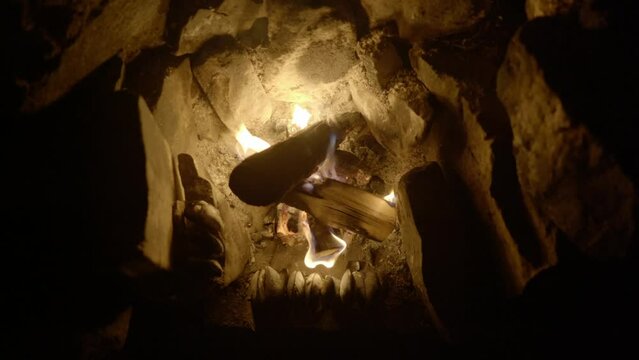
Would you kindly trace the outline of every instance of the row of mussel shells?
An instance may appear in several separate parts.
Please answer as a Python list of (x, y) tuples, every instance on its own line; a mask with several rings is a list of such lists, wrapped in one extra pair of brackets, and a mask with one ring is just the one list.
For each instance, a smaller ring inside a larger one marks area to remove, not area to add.
[(374, 271), (365, 272), (346, 270), (340, 279), (329, 275), (322, 276), (314, 272), (306, 276), (300, 271), (296, 270), (290, 272), (286, 270), (281, 273), (268, 266), (255, 272), (251, 278), (249, 288), (249, 295), (253, 304), (260, 304), (273, 301), (305, 302), (313, 308), (318, 309), (338, 303), (349, 306), (365, 306), (371, 304), (379, 298), (380, 290), (380, 280)]

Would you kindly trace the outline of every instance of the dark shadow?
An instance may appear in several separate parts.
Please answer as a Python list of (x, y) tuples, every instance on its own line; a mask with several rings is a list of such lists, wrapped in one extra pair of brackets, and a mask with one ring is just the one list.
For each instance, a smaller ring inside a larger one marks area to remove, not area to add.
[(173, 55), (167, 45), (154, 48), (142, 50), (138, 56), (133, 60), (125, 65), (123, 88), (143, 97), (152, 112), (162, 92), (163, 83), (169, 69), (179, 66), (186, 56), (178, 57)]
[(168, 47), (174, 51), (178, 49), (181, 32), (184, 27), (192, 16), (200, 9), (214, 9), (218, 7), (222, 4), (223, 0), (185, 0), (183, 1), (171, 1), (169, 7), (166, 22), (166, 26), (165, 30)]

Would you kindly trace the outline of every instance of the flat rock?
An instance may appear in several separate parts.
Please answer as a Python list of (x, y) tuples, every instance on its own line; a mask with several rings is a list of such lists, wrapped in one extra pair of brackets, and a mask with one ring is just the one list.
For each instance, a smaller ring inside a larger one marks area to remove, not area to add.
[(386, 29), (376, 29), (357, 43), (357, 55), (365, 67), (368, 80), (377, 87), (384, 89), (395, 74), (401, 69), (403, 65), (396, 48), (392, 41), (392, 34), (390, 30)]
[(270, 41), (269, 46), (257, 53), (262, 64), (264, 88), (273, 99), (286, 102), (293, 102), (305, 105), (315, 112), (339, 103), (348, 103), (349, 94), (344, 77), (357, 61), (355, 50), (356, 40), (355, 25), (336, 16), (334, 9), (326, 7), (309, 8), (299, 3), (277, 0), (268, 3), (269, 37)]
[(242, 274), (251, 254), (250, 245), (250, 237), (244, 226), (233, 212), (226, 199), (220, 191), (211, 183), (209, 174), (199, 166), (189, 154), (180, 154), (178, 157), (181, 182), (186, 200), (191, 201), (204, 200), (218, 209), (215, 215), (221, 219), (220, 224), (211, 226), (219, 229), (221, 226), (221, 234), (220, 239), (223, 245), (224, 252), (222, 285), (227, 286), (233, 282)]
[[(522, 27), (511, 41), (504, 63), (499, 72), (497, 92), (509, 115), (514, 137), (513, 144), (520, 183), (531, 208), (539, 217), (558, 229), (584, 252), (594, 257), (624, 256), (635, 230), (636, 191), (627, 173), (636, 174), (636, 161), (631, 159), (636, 153), (636, 141), (628, 133), (637, 114), (637, 110), (625, 102), (633, 103), (624, 86), (637, 79), (622, 69), (632, 66), (620, 53), (622, 47), (608, 45), (611, 40), (590, 30), (582, 30), (576, 22), (559, 18), (541, 18), (531, 21)], [(556, 34), (553, 41), (547, 41), (549, 33)]]
[(148, 189), (147, 202), (148, 200), (144, 242), (139, 246), (143, 253), (156, 264), (163, 268), (169, 268), (171, 264), (171, 249), (173, 233), (172, 220), (173, 222), (172, 212), (175, 196), (174, 171), (172, 157), (169, 147), (150, 111), (141, 97), (138, 102), (139, 120), (141, 124), (146, 162), (146, 177)]
[(390, 0), (362, 0), (361, 2), (369, 17), (372, 27), (382, 24), (390, 20), (394, 20), (398, 26), (401, 37), (408, 38), (436, 37), (460, 32), (470, 29), (485, 17), (493, 2), (492, 0), (410, 0), (401, 2)]
[(489, 237), (501, 247), (502, 272), (511, 274), (512, 278), (506, 282), (512, 285), (511, 294), (519, 293), (530, 278), (540, 271), (556, 262), (554, 233), (545, 232), (543, 222), (529, 210), (521, 193), (512, 147), (512, 134), (507, 114), (494, 91), (495, 79), (511, 35), (516, 29), (519, 20), (502, 21), (509, 13), (494, 17), (472, 39), (435, 41), (423, 47), (415, 46), (410, 50), (409, 58), (416, 75), (444, 106), (439, 107), (438, 116), (433, 123), (435, 127), (430, 131), (423, 143), (423, 150), (434, 159), (449, 164), (468, 188), (479, 218), (484, 224)]
[(530, 20), (539, 17), (553, 16), (566, 14), (572, 11), (580, 5), (584, 0), (526, 0), (525, 8), (527, 17)]
[(390, 89), (385, 91), (371, 84), (365, 75), (365, 71), (361, 71), (358, 76), (352, 76), (349, 81), (349, 86), (355, 106), (367, 121), (372, 133), (380, 144), (398, 156), (404, 155), (421, 140), (433, 113), (429, 91), (419, 81), (412, 72), (406, 71), (395, 76), (388, 85)]
[(29, 93), (23, 106), (24, 110), (36, 110), (53, 102), (67, 92), (78, 82), (115, 54), (119, 54), (126, 59), (131, 57), (141, 49), (158, 45), (162, 42), (168, 2), (163, 0), (147, 0), (132, 2), (125, 0), (115, 0), (107, 3), (99, 16), (87, 24), (74, 42), (61, 55), (59, 67), (39, 83), (35, 85)]
[[(399, 221), (402, 238), (402, 245), (415, 286), (433, 323), (442, 335), (454, 341), (472, 338), (476, 325), (472, 314), (483, 314), (486, 320), (492, 318), (491, 309), (508, 295), (502, 287), (509, 277), (500, 270), (498, 244), (478, 228), (469, 198), (465, 194), (469, 191), (453, 176), (446, 176), (438, 163), (429, 163), (423, 167), (416, 168), (403, 175), (397, 188)], [(482, 327), (489, 327), (490, 323), (483, 323)]]
[(224, 124), (233, 132), (237, 132), (243, 123), (250, 130), (261, 125), (270, 118), (272, 111), (271, 99), (266, 93), (252, 63), (247, 54), (234, 40), (224, 40), (210, 42), (192, 57), (192, 66), (193, 72), (198, 82), (206, 94), (209, 101)]
[(193, 120), (193, 109), (194, 104), (193, 85), (193, 76), (191, 72), (191, 65), (189, 59), (185, 59), (176, 68), (170, 69), (162, 84), (161, 92), (156, 104), (153, 114), (159, 126), (171, 149), (173, 154), (186, 153), (193, 152), (197, 141), (197, 132), (196, 125)]
[(206, 41), (216, 36), (229, 36), (236, 37), (243, 32), (247, 32), (251, 29), (258, 18), (265, 18), (266, 14), (265, 1), (243, 0), (227, 0), (214, 9), (200, 9), (191, 17), (186, 25), (182, 29), (180, 36), (178, 49), (176, 53), (179, 56), (196, 52)]

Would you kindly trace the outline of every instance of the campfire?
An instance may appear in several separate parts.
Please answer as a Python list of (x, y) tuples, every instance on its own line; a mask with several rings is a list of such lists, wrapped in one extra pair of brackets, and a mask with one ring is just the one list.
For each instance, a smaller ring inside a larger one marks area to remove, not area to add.
[[(314, 126), (328, 128), (329, 132), (320, 132), (313, 129), (307, 131), (297, 132), (307, 128), (312, 117), (310, 112), (295, 103), (289, 129), (295, 129), (289, 133), (290, 138), (276, 145), (279, 148), (289, 149), (288, 157), (304, 152), (315, 151), (309, 158), (313, 160), (303, 164), (303, 168), (313, 169), (312, 173), (303, 175), (287, 173), (274, 174), (268, 166), (269, 161), (279, 161), (274, 157), (283, 150), (275, 150), (273, 155), (266, 153), (256, 159), (250, 157), (238, 165), (239, 171), (250, 165), (258, 171), (244, 170), (244, 178), (231, 175), (230, 186), (238, 197), (250, 204), (268, 205), (252, 197), (252, 191), (260, 188), (263, 178), (275, 177), (285, 190), (273, 202), (284, 201), (277, 206), (277, 222), (276, 233), (286, 243), (299, 234), (307, 241), (308, 247), (304, 260), (305, 267), (312, 269), (320, 265), (331, 269), (340, 255), (346, 250), (347, 244), (337, 233), (353, 231), (371, 235), (366, 231), (376, 223), (386, 222), (385, 227), (372, 231), (376, 240), (382, 241), (391, 233), (395, 215), (393, 209), (378, 200), (376, 196), (347, 185), (344, 181), (353, 174), (338, 172), (338, 160), (336, 153), (339, 126), (330, 126), (325, 122)], [(235, 134), (244, 155), (248, 154), (247, 149), (253, 153), (268, 152), (270, 146), (266, 141), (254, 136), (242, 125), (241, 130)], [(327, 146), (324, 151), (319, 147), (306, 146), (306, 141), (319, 144), (322, 140), (310, 136), (328, 136)], [(297, 233), (291, 232), (287, 226), (292, 213), (297, 219)], [(339, 190), (340, 197), (323, 188), (330, 186), (326, 181), (331, 181), (332, 187)], [(390, 205), (394, 205), (394, 195), (392, 193), (383, 198)], [(323, 201), (321, 205), (314, 205), (312, 198), (319, 198)], [(300, 204), (306, 211), (295, 208), (292, 204)], [(321, 220), (313, 217), (314, 213), (319, 215)], [(319, 153), (325, 153), (323, 160)], [(366, 221), (366, 225), (357, 225)], [(322, 198), (322, 193), (329, 196)], [(300, 142), (297, 137), (305, 140)], [(346, 210), (336, 210), (340, 207)], [(344, 227), (330, 227), (340, 225)], [(316, 188), (322, 191), (317, 193)]]
[[(452, 343), (466, 349), (529, 348), (574, 336), (570, 352), (614, 333), (615, 342), (605, 350), (618, 348), (619, 324), (610, 319), (632, 319), (633, 272), (637, 246), (637, 143), (632, 126), (637, 118), (636, 12), (630, 1), (578, 0), (348, 0), (170, 0), (34, 1), (8, 1), (8, 93), (7, 147), (6, 241), (19, 250), (8, 257), (24, 262), (6, 274), (27, 274), (6, 292), (17, 299), (20, 322), (12, 330), (29, 334), (19, 350), (40, 348), (30, 340), (39, 336), (57, 348), (74, 348), (60, 358), (112, 358), (215, 357), (226, 344), (303, 348), (299, 355), (326, 345), (356, 347), (361, 357), (384, 357), (376, 348), (396, 350), (419, 348), (424, 358)], [(610, 316), (598, 314), (600, 309), (622, 309)]]

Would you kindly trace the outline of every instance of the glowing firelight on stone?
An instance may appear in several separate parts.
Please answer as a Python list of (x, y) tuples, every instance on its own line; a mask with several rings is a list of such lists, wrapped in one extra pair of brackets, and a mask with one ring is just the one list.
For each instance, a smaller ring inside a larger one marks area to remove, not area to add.
[(327, 268), (332, 268), (340, 255), (345, 251), (347, 244), (344, 240), (339, 237), (329, 228), (329, 232), (334, 241), (338, 244), (338, 248), (326, 254), (317, 253), (317, 243), (316, 239), (312, 233), (309, 226), (306, 212), (301, 211), (299, 215), (298, 227), (304, 236), (308, 243), (308, 249), (304, 259), (304, 263), (306, 267), (313, 269), (319, 265), (325, 266)]
[(307, 110), (300, 106), (296, 104), (294, 106), (293, 116), (291, 120), (292, 124), (296, 126), (299, 129), (303, 129), (307, 127), (310, 119), (311, 117), (311, 113)]
[(394, 206), (396, 203), (396, 198), (394, 192), (394, 190), (392, 190), (389, 194), (383, 197), (385, 201), (387, 201), (390, 205)]
[(242, 124), (239, 131), (236, 132), (235, 137), (242, 149), (242, 156), (248, 156), (260, 152), (270, 147), (270, 144), (264, 140), (251, 134), (244, 124)]

